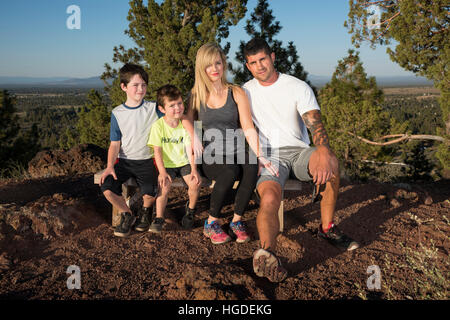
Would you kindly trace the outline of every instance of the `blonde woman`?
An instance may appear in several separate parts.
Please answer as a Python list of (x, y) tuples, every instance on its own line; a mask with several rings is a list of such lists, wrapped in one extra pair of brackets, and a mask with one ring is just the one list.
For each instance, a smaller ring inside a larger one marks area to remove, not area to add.
[[(250, 240), (246, 227), (241, 219), (255, 187), (258, 173), (258, 166), (256, 159), (274, 175), (279, 174), (269, 161), (260, 155), (258, 136), (253, 124), (248, 99), (243, 89), (238, 86), (229, 84), (226, 79), (226, 58), (220, 47), (214, 43), (207, 43), (198, 50), (196, 58), (195, 73), (195, 83), (191, 93), (188, 115), (188, 119), (201, 121), (204, 134), (203, 139), (204, 147), (203, 160), (201, 168), (206, 177), (216, 181), (211, 195), (210, 202), (209, 216), (204, 225), (204, 235), (210, 239), (214, 245), (230, 241), (231, 237), (223, 231), (220, 221), (220, 213), (227, 194), (231, 192), (235, 180), (241, 180), (236, 193), (233, 219), (230, 224), (230, 230), (235, 234), (237, 242), (246, 242)], [(245, 138), (250, 146), (251, 151), (245, 149)], [(230, 137), (230, 133), (238, 134), (234, 137)]]

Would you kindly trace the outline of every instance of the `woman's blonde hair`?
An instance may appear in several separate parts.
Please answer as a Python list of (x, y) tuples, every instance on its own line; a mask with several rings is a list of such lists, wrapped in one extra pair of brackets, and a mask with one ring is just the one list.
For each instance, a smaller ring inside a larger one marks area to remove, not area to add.
[(226, 57), (219, 45), (216, 43), (211, 42), (203, 45), (198, 49), (196, 57), (195, 68), (195, 82), (191, 93), (190, 106), (199, 113), (201, 104), (206, 105), (206, 101), (209, 93), (213, 90), (212, 84), (206, 72), (206, 68), (212, 64), (217, 56), (218, 54), (222, 60), (223, 68), (223, 73), (221, 81), (224, 86), (229, 87), (230, 85), (227, 80), (226, 76), (227, 66)]

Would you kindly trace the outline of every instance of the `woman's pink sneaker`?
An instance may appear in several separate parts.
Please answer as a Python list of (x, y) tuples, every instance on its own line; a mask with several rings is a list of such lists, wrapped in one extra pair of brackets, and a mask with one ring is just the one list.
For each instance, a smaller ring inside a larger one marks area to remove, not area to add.
[(231, 222), (230, 224), (230, 228), (232, 231), (236, 236), (236, 242), (240, 243), (244, 243), (250, 241), (250, 236), (248, 235), (247, 228), (244, 222), (240, 221), (235, 221), (237, 222)]
[(211, 242), (214, 244), (220, 244), (228, 242), (232, 239), (231, 238), (227, 233), (225, 233), (217, 221), (215, 220), (209, 224), (208, 225), (208, 221), (206, 218), (204, 226), (204, 230), (203, 232), (206, 237), (210, 238)]

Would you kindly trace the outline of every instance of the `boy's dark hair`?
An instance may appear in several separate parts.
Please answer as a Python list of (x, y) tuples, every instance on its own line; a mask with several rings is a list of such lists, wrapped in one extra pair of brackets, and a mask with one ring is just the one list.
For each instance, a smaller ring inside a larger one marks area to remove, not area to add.
[(148, 75), (146, 71), (140, 66), (135, 64), (127, 63), (119, 70), (119, 75), (120, 83), (122, 84), (123, 83), (126, 87), (134, 75), (139, 74), (146, 84), (148, 84)]
[(181, 97), (181, 92), (177, 87), (173, 85), (168, 84), (161, 87), (157, 90), (157, 104), (162, 107), (164, 108), (164, 98), (167, 98), (168, 101), (172, 101), (176, 100)]
[(246, 44), (243, 51), (244, 55), (244, 59), (245, 57), (246, 61), (248, 56), (256, 54), (262, 50), (268, 55), (269, 55), (273, 52), (272, 51), (268, 44), (264, 39), (260, 38), (253, 38)]

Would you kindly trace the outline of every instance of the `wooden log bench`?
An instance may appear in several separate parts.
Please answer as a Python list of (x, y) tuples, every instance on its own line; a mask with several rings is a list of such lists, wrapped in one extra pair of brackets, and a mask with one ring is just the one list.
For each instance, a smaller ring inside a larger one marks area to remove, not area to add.
[[(137, 184), (134, 178), (131, 178), (122, 184), (122, 194), (126, 200), (128, 205), (131, 198), (138, 190)], [(286, 182), (284, 190), (294, 190), (298, 191), (302, 189), (302, 182), (294, 179), (290, 179)], [(280, 232), (283, 232), (284, 226), (284, 202), (282, 199), (278, 212), (278, 216), (279, 222)], [(112, 212), (112, 225), (113, 227), (117, 226), (120, 222), (120, 213), (113, 205)], [(182, 187), (187, 188), (187, 186), (181, 178), (175, 178), (172, 183), (172, 187)], [(214, 179), (213, 181), (209, 180), (202, 176), (202, 187), (207, 187), (212, 189), (215, 183)], [(94, 183), (99, 184), (104, 169), (94, 174)], [(239, 184), (237, 180), (232, 188), (236, 189)], [(283, 197), (284, 199), (284, 192)]]

